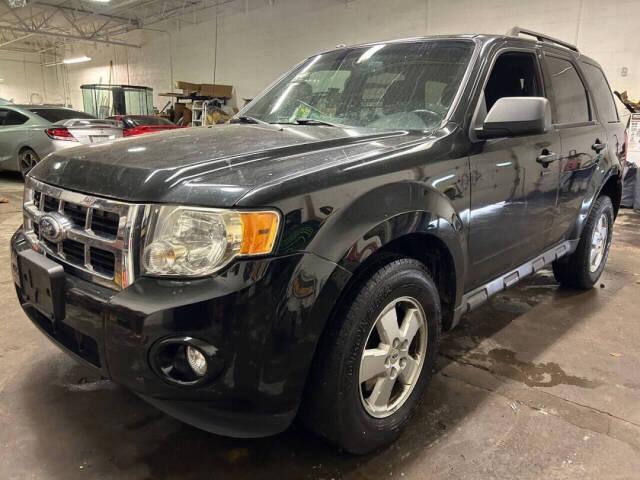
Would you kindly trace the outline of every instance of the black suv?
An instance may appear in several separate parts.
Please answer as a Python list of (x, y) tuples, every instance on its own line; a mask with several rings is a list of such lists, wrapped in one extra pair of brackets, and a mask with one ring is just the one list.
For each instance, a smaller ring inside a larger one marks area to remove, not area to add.
[(29, 319), (64, 350), (167, 413), (208, 431), (239, 438), (271, 435), (286, 429), (297, 416), (316, 433), (352, 453), (369, 452), (397, 438), (419, 403), (432, 375), (441, 333), (495, 293), (550, 264), (559, 283), (589, 289), (603, 273), (621, 193), (620, 153), (625, 133), (601, 68), (570, 45), (533, 32), (515, 31), (509, 36), (471, 35), (417, 38), (341, 48), (312, 56), (287, 73), (239, 113), (228, 125), (178, 130), (53, 153), (34, 168), (27, 179), (24, 196), (24, 226), (11, 238), (13, 271), (18, 297)]

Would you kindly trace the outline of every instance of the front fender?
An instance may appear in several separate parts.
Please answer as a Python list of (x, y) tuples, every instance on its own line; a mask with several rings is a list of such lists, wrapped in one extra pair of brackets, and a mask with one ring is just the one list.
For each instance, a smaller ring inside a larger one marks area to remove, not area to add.
[(426, 234), (437, 238), (446, 246), (453, 260), (456, 282), (456, 306), (459, 299), (465, 272), (466, 233), (458, 213), (449, 198), (436, 189), (416, 181), (404, 181), (381, 186), (369, 191), (329, 217), (324, 223), (308, 246), (310, 251), (339, 265), (352, 273), (370, 256), (393, 241), (410, 234)]

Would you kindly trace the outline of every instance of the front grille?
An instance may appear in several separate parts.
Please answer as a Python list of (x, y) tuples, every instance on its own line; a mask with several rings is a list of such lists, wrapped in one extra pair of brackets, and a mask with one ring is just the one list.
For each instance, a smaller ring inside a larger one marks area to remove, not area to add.
[[(44, 195), (43, 210), (45, 212), (54, 212), (58, 210), (59, 208), (59, 201), (56, 199), (51, 197), (45, 196)], [(41, 198), (42, 200), (42, 195)]]
[(100, 211), (94, 210), (91, 221), (91, 230), (98, 235), (115, 238), (117, 234), (119, 223), (119, 216), (114, 213), (106, 211)]
[(33, 193), (33, 202), (35, 207), (40, 210), (42, 209), (41, 206), (41, 202), (42, 196), (41, 192), (36, 191), (34, 192)]
[(63, 210), (65, 216), (75, 227), (80, 229), (84, 229), (86, 225), (86, 221), (87, 213), (88, 208), (84, 206), (66, 202), (68, 203), (64, 203)]
[[(85, 195), (51, 186), (28, 177), (25, 187), (24, 221), (25, 231), (34, 244), (42, 248), (48, 256), (74, 268), (74, 273), (98, 284), (116, 289), (122, 289), (134, 280), (134, 245), (138, 244), (137, 231), (134, 227), (137, 220), (142, 218), (144, 206)], [(43, 228), (43, 216), (61, 227), (60, 235), (52, 234), (48, 228)]]
[(113, 276), (114, 272), (114, 268), (115, 258), (113, 253), (99, 248), (91, 247), (90, 250), (90, 261), (92, 266), (94, 270), (104, 275)]
[(62, 242), (62, 253), (64, 254), (64, 258), (75, 265), (84, 266), (84, 260), (85, 256), (84, 251), (84, 246), (82, 243), (72, 240), (67, 239)]

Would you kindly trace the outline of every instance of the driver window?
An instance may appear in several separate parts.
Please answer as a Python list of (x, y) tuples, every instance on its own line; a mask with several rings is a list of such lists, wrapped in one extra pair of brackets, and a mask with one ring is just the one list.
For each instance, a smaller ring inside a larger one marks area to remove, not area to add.
[(484, 90), (478, 112), (477, 124), (481, 124), (489, 111), (498, 99), (505, 97), (525, 97), (544, 96), (538, 74), (535, 55), (527, 52), (508, 52), (500, 55), (494, 65)]

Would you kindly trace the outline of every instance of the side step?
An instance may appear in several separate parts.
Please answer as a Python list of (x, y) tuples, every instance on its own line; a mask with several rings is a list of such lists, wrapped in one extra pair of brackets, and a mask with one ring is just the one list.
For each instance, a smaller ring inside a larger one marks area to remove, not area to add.
[(502, 275), (491, 281), (464, 294), (462, 298), (460, 307), (457, 308), (453, 318), (452, 328), (458, 323), (461, 315), (469, 312), (481, 305), (492, 296), (501, 291), (514, 285), (524, 278), (535, 273), (559, 258), (571, 253), (577, 246), (578, 240), (566, 241), (546, 251), (542, 254), (503, 275)]

